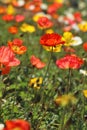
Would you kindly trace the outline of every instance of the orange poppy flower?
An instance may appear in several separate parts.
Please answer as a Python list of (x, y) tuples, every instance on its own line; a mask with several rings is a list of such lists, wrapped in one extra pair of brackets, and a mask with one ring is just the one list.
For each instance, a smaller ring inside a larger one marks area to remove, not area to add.
[(43, 62), (38, 58), (33, 55), (32, 55), (30, 59), (31, 64), (35, 67), (39, 69), (40, 69), (44, 68), (46, 64)]
[(0, 14), (2, 14), (6, 13), (6, 8), (2, 6), (0, 6)]
[(41, 10), (40, 6), (42, 2), (38, 0), (36, 1), (32, 1), (28, 2), (30, 1), (26, 2), (26, 3), (24, 7), (26, 10), (29, 10), (33, 12), (37, 12), (41, 11)]
[(62, 39), (61, 35), (60, 35), (56, 33), (51, 33), (53, 34), (45, 34), (41, 37), (40, 42), (41, 45), (46, 46), (56, 46), (62, 44), (64, 44), (64, 41)]
[(30, 130), (30, 124), (26, 121), (21, 119), (17, 119), (15, 120), (7, 120), (6, 123), (6, 127), (2, 130)]
[(62, 69), (69, 69), (69, 68), (73, 69), (77, 69), (81, 67), (81, 65), (85, 62), (83, 60), (75, 55), (66, 55), (66, 56), (56, 61), (56, 63), (57, 67), (58, 67)]
[(11, 42), (12, 41), (8, 41), (8, 45), (14, 53), (18, 54), (22, 54), (26, 52), (27, 48), (21, 44), (23, 44), (23, 41), (20, 39), (17, 38), (15, 39)]
[(12, 26), (8, 28), (8, 32), (12, 34), (17, 34), (18, 32), (18, 28), (16, 26)]
[(39, 27), (43, 28), (43, 29), (52, 27), (53, 25), (53, 24), (47, 17), (43, 16), (39, 18), (37, 22), (39, 26)]
[(21, 63), (20, 62), (16, 57), (15, 59), (15, 54), (13, 53), (9, 47), (3, 46), (1, 47), (0, 48), (0, 68), (1, 74), (8, 74), (10, 70), (11, 67), (13, 66), (17, 66)]
[(84, 50), (87, 51), (87, 43), (86, 41), (83, 45)]

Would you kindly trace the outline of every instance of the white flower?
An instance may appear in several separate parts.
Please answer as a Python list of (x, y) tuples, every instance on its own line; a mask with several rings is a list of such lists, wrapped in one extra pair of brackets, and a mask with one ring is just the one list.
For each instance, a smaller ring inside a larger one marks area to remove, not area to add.
[(83, 43), (81, 42), (83, 42), (81, 38), (77, 36), (76, 36), (72, 38), (72, 43), (69, 45), (73, 46), (77, 46), (81, 44)]
[(62, 22), (63, 24), (64, 20), (64, 16), (59, 16), (57, 20), (59, 21), (57, 22)]
[(80, 74), (84, 74), (82, 75), (87, 76), (87, 71), (85, 70), (80, 69), (79, 73), (80, 71)]
[(44, 16), (48, 18), (49, 19), (53, 18), (50, 16), (52, 15), (46, 14), (43, 12), (39, 12), (34, 15), (39, 16)]
[(31, 11), (35, 9), (35, 6), (34, 5), (30, 5), (28, 9)]
[(79, 8), (82, 9), (86, 7), (86, 3), (82, 1), (78, 2), (79, 4)]
[(23, 0), (18, 0), (18, 4), (20, 7), (24, 5), (25, 3), (25, 1)]
[(74, 20), (75, 19), (72, 13), (66, 12), (65, 13), (66, 17), (72, 20)]
[(77, 24), (75, 23), (71, 25), (73, 27), (71, 28), (78, 32), (80, 30)]
[(3, 130), (4, 128), (4, 124), (0, 124), (0, 130)]
[(43, 10), (47, 10), (48, 7), (47, 4), (43, 3), (40, 5), (40, 8)]

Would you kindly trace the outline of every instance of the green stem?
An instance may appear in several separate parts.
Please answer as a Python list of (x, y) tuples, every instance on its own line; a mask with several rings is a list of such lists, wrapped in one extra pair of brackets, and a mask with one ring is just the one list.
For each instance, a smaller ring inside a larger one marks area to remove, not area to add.
[(60, 130), (63, 130), (64, 123), (65, 115), (65, 108), (63, 108), (62, 118), (61, 121)]
[(45, 74), (43, 78), (42, 86), (41, 91), (41, 102), (43, 106), (44, 100), (44, 92), (46, 88), (46, 86), (44, 86), (45, 82), (45, 79), (49, 70), (51, 60), (52, 56), (52, 52), (51, 51), (50, 56), (47, 67)]
[(40, 90), (41, 94), (41, 97), (40, 104), (42, 104), (41, 107), (42, 111), (44, 109), (42, 108), (46, 109), (44, 111), (44, 113), (42, 117), (37, 125), (36, 130), (38, 130), (42, 120), (43, 120), (44, 116), (46, 115), (47, 107), (45, 108), (44, 108), (44, 102), (45, 100), (46, 102), (45, 98), (44, 94), (45, 96), (45, 90), (47, 86), (44, 86), (45, 82), (44, 82), (46, 77), (49, 70), (51, 60), (52, 56), (52, 52), (51, 51), (50, 55), (47, 67), (45, 74), (43, 78), (43, 81), (42, 86)]
[(66, 93), (68, 93), (70, 89), (71, 85), (71, 69), (69, 67), (68, 79), (68, 84), (66, 89)]

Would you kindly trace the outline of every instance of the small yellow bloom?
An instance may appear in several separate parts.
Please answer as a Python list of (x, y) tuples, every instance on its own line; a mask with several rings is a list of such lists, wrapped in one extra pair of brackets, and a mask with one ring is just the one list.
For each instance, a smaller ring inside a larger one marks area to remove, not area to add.
[(34, 78), (30, 79), (29, 86), (35, 88), (40, 89), (41, 85), (43, 81), (43, 78), (41, 77), (39, 78)]
[(83, 90), (83, 94), (87, 99), (87, 90)]
[(61, 52), (62, 45), (59, 45), (55, 46), (51, 47), (53, 46), (43, 46), (44, 49), (48, 51), (57, 52)]
[(31, 33), (35, 32), (35, 27), (31, 25), (28, 25), (27, 28), (27, 32)]
[(27, 26), (29, 26), (25, 23), (24, 22), (20, 28), (21, 31), (23, 32), (27, 32)]
[(54, 100), (57, 105), (63, 106), (63, 107), (67, 105), (72, 104), (72, 105), (77, 103), (77, 99), (71, 94), (69, 94), (65, 95), (59, 96)]
[(87, 22), (83, 22), (83, 23), (78, 24), (79, 29), (84, 32), (86, 32), (87, 30)]
[(63, 0), (54, 0), (54, 2), (59, 3), (63, 3), (65, 1)]
[(33, 16), (33, 21), (37, 22), (40, 17), (44, 16), (44, 14), (40, 13), (36, 14)]
[(71, 32), (64, 32), (63, 35), (62, 39), (65, 41), (65, 44), (63, 45), (67, 46), (71, 46), (69, 45), (73, 42), (72, 41), (73, 36)]
[(12, 5), (8, 5), (7, 10), (6, 9), (7, 14), (15, 14), (15, 10), (13, 6)]
[(23, 32), (27, 32), (31, 33), (35, 32), (35, 27), (31, 25), (25, 23), (24, 22), (20, 28), (21, 31)]
[(54, 32), (52, 29), (48, 29), (49, 30), (45, 30), (47, 31), (45, 32), (50, 34)]

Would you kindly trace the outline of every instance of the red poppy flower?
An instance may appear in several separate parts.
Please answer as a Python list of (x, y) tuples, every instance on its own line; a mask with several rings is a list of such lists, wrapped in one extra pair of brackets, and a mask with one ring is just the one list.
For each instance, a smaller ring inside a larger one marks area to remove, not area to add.
[(87, 43), (86, 41), (83, 45), (84, 50), (87, 51)]
[(15, 39), (11, 42), (12, 41), (8, 41), (8, 45), (14, 53), (18, 54), (22, 54), (26, 52), (27, 48), (21, 44), (23, 44), (23, 41), (20, 39), (17, 38)]
[(66, 56), (56, 61), (56, 64), (59, 68), (64, 69), (69, 69), (69, 68), (73, 69), (77, 69), (81, 67), (81, 65), (85, 62), (83, 60), (75, 55), (66, 55)]
[(7, 120), (6, 123), (6, 127), (2, 130), (30, 130), (30, 124), (26, 121), (21, 119), (17, 119), (15, 120)]
[(23, 43), (23, 41), (21, 39), (17, 38), (13, 40), (13, 44), (17, 46), (21, 46)]
[(8, 22), (14, 20), (14, 16), (10, 14), (6, 14), (2, 16), (2, 18), (3, 20)]
[(57, 10), (62, 7), (62, 3), (55, 3), (51, 4), (49, 7), (48, 5), (48, 10), (46, 11), (50, 14), (52, 14), (56, 13)]
[(25, 17), (23, 15), (19, 15), (19, 14), (15, 16), (15, 20), (16, 22), (20, 22), (24, 21)]
[(75, 12), (74, 15), (74, 17), (77, 22), (81, 22), (82, 20), (82, 16), (80, 12)]
[(9, 47), (3, 46), (1, 47), (0, 48), (0, 66), (1, 74), (8, 74), (10, 70), (11, 67), (13, 66), (17, 66), (21, 63), (20, 62), (16, 57), (15, 59), (15, 54), (13, 53)]
[(43, 28), (49, 28), (53, 26), (53, 24), (47, 17), (43, 17), (43, 16), (39, 18), (37, 22), (40, 27)]
[(45, 34), (41, 37), (40, 42), (41, 45), (48, 46), (56, 46), (60, 44), (64, 44), (64, 41), (63, 41), (61, 36), (60, 35), (56, 33), (51, 33), (53, 34)]
[(8, 28), (8, 32), (12, 34), (17, 34), (18, 32), (18, 28), (16, 26), (12, 26)]
[(44, 63), (38, 58), (33, 55), (32, 55), (30, 59), (31, 64), (37, 68), (40, 69), (44, 67), (45, 67), (46, 64)]

